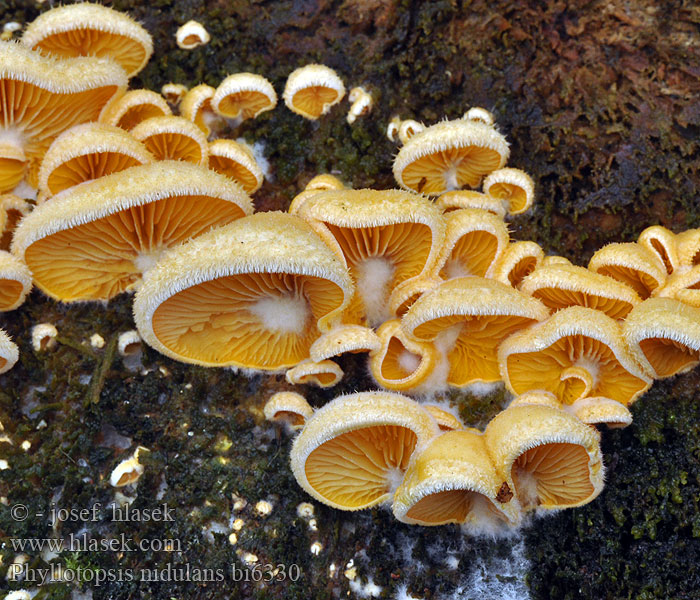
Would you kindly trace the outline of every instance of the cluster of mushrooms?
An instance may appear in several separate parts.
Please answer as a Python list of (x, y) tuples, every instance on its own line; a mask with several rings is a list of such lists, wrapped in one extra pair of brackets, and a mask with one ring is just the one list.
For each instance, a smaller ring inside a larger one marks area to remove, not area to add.
[[(317, 175), (292, 202), (287, 212), (254, 213), (251, 196), (262, 184), (263, 172), (246, 144), (219, 137), (223, 118), (231, 125), (276, 107), (273, 85), (257, 74), (229, 75), (218, 87), (167, 85), (161, 92), (127, 90), (128, 78), (144, 67), (153, 49), (148, 32), (127, 17), (99, 5), (83, 4), (49, 10), (28, 27), (19, 43), (0, 42), (1, 111), (0, 160), (0, 242), (12, 251), (0, 251), (0, 311), (17, 308), (33, 285), (60, 302), (105, 301), (124, 291), (134, 291), (134, 318), (141, 337), (160, 353), (190, 364), (285, 372), (289, 383), (334, 386), (344, 375), (335, 358), (345, 353), (368, 353), (370, 372), (383, 391), (341, 396), (314, 413), (298, 393), (276, 395), (265, 413), (302, 429), (292, 449), (292, 468), (301, 486), (319, 501), (352, 511), (392, 500), (394, 513), (401, 521), (431, 525), (453, 522), (516, 525), (527, 510), (568, 508), (592, 501), (604, 486), (597, 424), (622, 427), (632, 422), (628, 407), (657, 379), (688, 370), (700, 361), (700, 229), (677, 234), (657, 226), (646, 229), (635, 243), (607, 245), (596, 253), (586, 269), (544, 252), (535, 242), (510, 240), (505, 217), (527, 211), (534, 201), (534, 183), (524, 171), (506, 166), (509, 145), (487, 110), (472, 108), (461, 118), (426, 127), (414, 121), (392, 121), (386, 134), (403, 142), (392, 167), (401, 190), (353, 190), (331, 175)], [(446, 388), (502, 382), (517, 398), (480, 433), (441, 407), (423, 404), (395, 392), (426, 398)], [(283, 97), (288, 107), (307, 118), (319, 118), (346, 93), (340, 77), (323, 65), (309, 65), (290, 74)], [(364, 90), (352, 90), (349, 123), (368, 110), (372, 100)], [(0, 332), (0, 373), (17, 361), (17, 347)]]

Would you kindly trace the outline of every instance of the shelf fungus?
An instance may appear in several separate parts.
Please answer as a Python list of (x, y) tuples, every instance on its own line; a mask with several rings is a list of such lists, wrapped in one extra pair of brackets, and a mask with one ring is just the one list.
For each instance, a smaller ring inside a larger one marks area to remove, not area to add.
[(664, 378), (688, 371), (696, 366), (700, 361), (700, 309), (670, 298), (650, 298), (637, 306), (629, 315), (623, 326), (623, 334), (637, 361), (647, 369), (656, 378)]
[(436, 422), (419, 404), (399, 394), (387, 392), (363, 392), (338, 397), (314, 413), (294, 442), (290, 455), (292, 470), (300, 486), (314, 498), (332, 507), (347, 510), (359, 510), (378, 505), (391, 499), (402, 478), (414, 450), (422, 447), (439, 432)]
[(14, 42), (0, 42), (0, 149), (0, 193), (14, 189), (27, 174), (30, 186), (36, 187), (40, 162), (51, 143), (62, 132), (77, 124), (96, 120), (107, 103), (126, 88), (127, 80), (125, 73), (117, 64), (91, 57), (79, 57), (60, 61), (40, 54)]
[(143, 89), (129, 91), (114, 100), (107, 106), (100, 116), (100, 122), (130, 131), (138, 124), (149, 118), (173, 114), (164, 98), (155, 92)]
[(303, 396), (295, 392), (286, 391), (273, 394), (266, 403), (263, 410), (266, 419), (270, 421), (284, 422), (293, 430), (297, 430), (303, 428), (306, 422), (313, 415), (314, 411)]
[(19, 355), (18, 349), (4, 330), (0, 329), (0, 374), (7, 372), (14, 366), (18, 359)]
[(207, 140), (200, 128), (190, 121), (181, 117), (166, 115), (152, 117), (141, 122), (131, 130), (131, 135), (143, 144), (146, 149), (158, 160), (180, 160), (206, 166), (208, 162), (209, 154)]
[(22, 43), (31, 48), (62, 58), (81, 56), (93, 56), (113, 60), (123, 68), (129, 78), (135, 75), (144, 68), (153, 51), (152, 37), (142, 26), (125, 14), (101, 5), (85, 2), (66, 6), (57, 7), (43, 13), (30, 23), (22, 37)]
[(322, 388), (333, 387), (341, 380), (344, 374), (339, 365), (333, 361), (329, 360), (324, 360), (316, 362), (309, 358), (303, 360), (286, 372), (285, 377), (288, 382), (294, 385), (311, 384)]
[(32, 275), (26, 264), (8, 252), (0, 249), (0, 312), (10, 311), (19, 307), (24, 301), (32, 286)]
[(588, 265), (589, 270), (612, 278), (631, 287), (639, 296), (643, 300), (649, 298), (655, 290), (664, 286), (667, 276), (666, 269), (660, 257), (646, 247), (636, 243), (611, 243), (595, 252)]
[(378, 325), (393, 316), (388, 309), (388, 299), (392, 289), (404, 281), (430, 270), (435, 262), (444, 237), (444, 225), (440, 211), (424, 198), (399, 190), (345, 190), (321, 191), (307, 199), (299, 209), (299, 215), (310, 223), (329, 246), (345, 260), (356, 284), (356, 294), (345, 318), (349, 323)]
[(393, 164), (394, 177), (401, 187), (421, 193), (435, 195), (467, 186), (473, 188), (479, 185), (483, 177), (504, 166), (508, 157), (509, 151), (507, 140), (493, 127), (475, 121), (456, 120), (440, 122), (411, 137), (398, 152)]
[(678, 251), (675, 234), (666, 228), (658, 225), (646, 228), (639, 236), (637, 243), (646, 248), (651, 252), (656, 255), (664, 266), (668, 274), (672, 273), (680, 266)]
[(264, 179), (263, 173), (249, 148), (244, 144), (229, 139), (219, 139), (209, 143), (209, 168), (222, 174), (232, 179), (240, 184), (248, 194), (254, 194), (261, 186)]
[(380, 348), (381, 342), (378, 336), (372, 329), (358, 325), (340, 325), (325, 333), (314, 342), (310, 348), (310, 358), (314, 361), (318, 362), (347, 353), (362, 353), (375, 351)]
[(277, 103), (277, 95), (272, 85), (267, 79), (260, 75), (246, 72), (229, 75), (219, 84), (211, 101), (212, 110), (224, 117), (243, 120), (255, 118), (262, 113), (273, 109)]
[(537, 508), (546, 510), (569, 508), (583, 505), (595, 499), (603, 489), (604, 475), (599, 432), (565, 411), (542, 405), (522, 405), (507, 409), (499, 414), (487, 425), (484, 435), (486, 445), (498, 472), (522, 509), (529, 510)]
[(345, 94), (345, 86), (336, 72), (332, 69), (326, 66), (318, 64), (311, 64), (297, 69), (290, 74), (286, 82), (283, 97), (286, 106), (292, 111), (308, 119), (315, 120), (328, 113), (331, 107), (341, 101)]
[(210, 35), (202, 24), (194, 20), (190, 20), (178, 28), (175, 36), (177, 46), (182, 49), (190, 50), (200, 46), (205, 45), (211, 40)]
[(500, 256), (509, 245), (509, 235), (505, 224), (501, 218), (482, 210), (474, 209), (459, 209), (443, 215), (446, 223), (445, 238), (438, 260), (436, 270), (443, 279), (468, 276), (490, 277)]
[(203, 233), (215, 226), (226, 224), (252, 212), (252, 202), (241, 188), (226, 178), (203, 167), (182, 162), (161, 161), (125, 170), (67, 189), (38, 207), (23, 220), (15, 231), (12, 248), (14, 254), (26, 262), (32, 272), (36, 286), (50, 296), (62, 301), (105, 300), (139, 285), (142, 273), (148, 270), (166, 249)]
[(343, 313), (353, 293), (352, 281), (345, 266), (304, 221), (291, 215), (273, 212), (256, 214), (210, 232), (170, 252), (154, 268), (135, 297), (134, 306), (135, 321), (144, 341), (162, 353), (181, 361), (208, 366), (231, 366), (267, 370), (278, 370), (293, 367), (308, 356), (310, 346)]
[(518, 523), (520, 517), (517, 504), (512, 501), (513, 495), (504, 486), (503, 478), (499, 476), (486, 448), (483, 435), (473, 430), (447, 432), (433, 439), (426, 448), (417, 450), (394, 497), (392, 508), (396, 518), (404, 523), (433, 526), (450, 523), (465, 524), (468, 529), (478, 532)]
[(194, 123), (203, 131), (204, 135), (208, 137), (213, 129), (218, 129), (223, 122), (222, 117), (215, 113), (212, 107), (212, 100), (216, 92), (215, 88), (205, 84), (200, 84), (187, 91), (180, 102), (180, 115), (184, 118)]
[(499, 200), (507, 206), (507, 212), (512, 215), (520, 214), (528, 210), (534, 202), (534, 183), (531, 177), (523, 171), (515, 168), (501, 168), (491, 173), (484, 179), (483, 186), (484, 193)]
[(519, 288), (523, 282), (524, 278), (534, 271), (541, 263), (544, 259), (544, 253), (540, 246), (534, 242), (530, 241), (516, 241), (509, 244), (502, 253), (492, 271), (492, 278), (514, 288)]
[(570, 306), (583, 306), (598, 310), (615, 319), (624, 319), (636, 304), (640, 303), (641, 299), (632, 288), (623, 283), (614, 280), (604, 275), (593, 272), (585, 268), (566, 264), (549, 264), (540, 266), (523, 279), (519, 289), (524, 293), (539, 299), (553, 312)]
[[(429, 381), (435, 370), (439, 360), (438, 351), (431, 342), (419, 341), (406, 334), (401, 328), (400, 319), (390, 319), (382, 324), (376, 332), (382, 346), (370, 353), (369, 360), (370, 371), (375, 380), (382, 388), (398, 391), (414, 390), (421, 391), (421, 386)], [(435, 382), (438, 386), (445, 382)]]
[(472, 277), (450, 279), (422, 296), (410, 307), (402, 319), (402, 329), (409, 335), (420, 340), (433, 342), (445, 355), (449, 363), (448, 384), (456, 386), (463, 386), (478, 382), (495, 382), (501, 379), (497, 355), (499, 344), (512, 333), (548, 316), (547, 308), (539, 301), (494, 280)]
[(111, 125), (96, 123), (86, 123), (71, 128), (57, 137), (46, 152), (39, 171), (38, 188), (45, 198), (53, 196), (69, 187), (135, 166), (150, 163), (155, 159), (142, 144), (122, 129)]
[(622, 330), (616, 321), (598, 310), (575, 306), (558, 311), (545, 321), (513, 334), (502, 343), (497, 354), (502, 376), (509, 390), (518, 395), (530, 390), (540, 389), (553, 392), (562, 403), (567, 404), (588, 396), (604, 396), (628, 406), (651, 386), (652, 379), (637, 363), (622, 336)]
[(445, 213), (461, 209), (478, 209), (486, 211), (502, 218), (505, 217), (506, 211), (504, 205), (499, 199), (475, 190), (453, 190), (442, 194), (438, 197), (436, 203), (439, 208)]

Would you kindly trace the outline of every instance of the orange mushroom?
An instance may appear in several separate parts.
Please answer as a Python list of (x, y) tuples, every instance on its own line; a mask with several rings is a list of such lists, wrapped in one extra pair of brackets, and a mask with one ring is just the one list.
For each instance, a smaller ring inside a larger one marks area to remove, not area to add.
[(142, 121), (131, 130), (131, 135), (142, 143), (149, 152), (158, 160), (181, 160), (201, 165), (207, 165), (209, 156), (207, 140), (200, 128), (186, 119), (170, 115), (152, 117)]

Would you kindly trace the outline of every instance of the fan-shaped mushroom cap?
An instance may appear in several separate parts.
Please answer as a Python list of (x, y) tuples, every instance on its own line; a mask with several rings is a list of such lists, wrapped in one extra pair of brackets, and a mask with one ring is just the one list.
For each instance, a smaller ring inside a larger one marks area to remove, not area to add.
[(207, 165), (209, 156), (207, 140), (200, 128), (185, 118), (169, 115), (148, 118), (142, 121), (131, 130), (131, 135), (142, 143), (149, 152), (158, 160), (181, 160), (201, 165)]
[(577, 400), (572, 404), (565, 407), (566, 410), (575, 416), (584, 423), (591, 425), (603, 424), (612, 429), (623, 428), (632, 423), (632, 415), (628, 409), (622, 404), (609, 398), (599, 397), (588, 397)]
[(245, 145), (232, 140), (224, 139), (219, 139), (209, 143), (209, 168), (229, 177), (240, 184), (250, 195), (256, 192), (262, 185), (264, 178), (263, 172), (251, 152)]
[(542, 390), (530, 390), (514, 398), (507, 407), (512, 407), (532, 404), (548, 406), (559, 410), (562, 406), (557, 397), (553, 393)]
[(327, 113), (333, 105), (339, 102), (345, 94), (345, 88), (342, 81), (335, 71), (323, 65), (317, 64), (311, 64), (297, 69), (290, 74), (286, 82), (283, 97), (286, 106), (295, 113), (309, 119), (314, 120)]
[(506, 212), (505, 208), (501, 200), (492, 196), (473, 190), (454, 190), (441, 194), (438, 198), (436, 204), (444, 213), (460, 209), (480, 209), (494, 214), (502, 218), (505, 216)]
[(643, 300), (649, 297), (654, 290), (664, 285), (666, 278), (666, 270), (658, 255), (644, 246), (634, 243), (613, 243), (605, 246), (597, 251), (591, 258), (588, 268), (592, 271), (612, 278), (631, 287)]
[(419, 341), (407, 335), (402, 331), (399, 319), (391, 319), (382, 324), (377, 331), (377, 335), (381, 343), (380, 349), (371, 352), (369, 364), (372, 375), (379, 385), (387, 389), (399, 391), (414, 389), (418, 387), (428, 379), (434, 370), (439, 359), (438, 351), (432, 343)]
[(535, 322), (546, 318), (548, 314), (546, 307), (539, 301), (496, 281), (474, 277), (451, 279), (421, 296), (409, 309), (402, 319), (402, 329), (409, 335), (421, 340), (434, 341), (439, 345), (443, 343), (448, 347), (447, 357), (450, 365), (448, 381), (451, 385), (462, 386), (475, 382), (492, 382), (500, 380), (497, 352), (499, 344), (510, 334)]
[(295, 392), (286, 391), (275, 393), (266, 403), (263, 411), (267, 420), (272, 421), (284, 421), (288, 423), (292, 429), (299, 429), (303, 427), (308, 419), (313, 415), (314, 411), (303, 396)]
[(631, 312), (623, 325), (623, 335), (637, 361), (657, 378), (664, 378), (693, 369), (700, 361), (700, 309), (686, 305), (677, 300), (669, 298), (650, 298), (637, 306)]
[(411, 137), (400, 150), (394, 161), (393, 168), (394, 177), (401, 187), (422, 193), (433, 195), (460, 188), (464, 186), (477, 187), (481, 181), (482, 177), (504, 166), (509, 153), (508, 144), (504, 137), (492, 127), (476, 121), (457, 120), (440, 122)]
[(638, 238), (638, 243), (643, 246), (656, 255), (663, 264), (668, 274), (673, 273), (680, 265), (675, 234), (666, 228), (661, 226), (651, 226), (642, 231)]
[(600, 435), (596, 430), (564, 411), (541, 405), (523, 405), (506, 409), (494, 418), (487, 426), (484, 434), (486, 445), (497, 470), (517, 499), (523, 509), (558, 509), (580, 506), (591, 501), (602, 491), (604, 483), (604, 468), (599, 443)]
[(682, 232), (676, 235), (676, 242), (679, 264), (683, 267), (691, 267), (700, 264), (700, 227)]
[(193, 20), (190, 20), (178, 28), (176, 32), (176, 42), (179, 48), (189, 50), (193, 49), (199, 46), (207, 44), (210, 40), (210, 35), (201, 23)]
[(507, 285), (517, 288), (520, 286), (524, 278), (535, 270), (544, 258), (544, 254), (540, 246), (534, 242), (530, 241), (517, 241), (510, 244), (503, 252), (493, 269), (491, 277)]
[(22, 37), (22, 42), (27, 46), (63, 58), (79, 56), (93, 56), (112, 59), (123, 68), (129, 78), (141, 71), (148, 61), (153, 51), (151, 36), (142, 26), (125, 14), (104, 6), (85, 2), (66, 6), (57, 7), (43, 13), (30, 23)]
[(207, 231), (212, 227), (230, 222), (252, 212), (252, 202), (239, 186), (203, 167), (182, 162), (162, 161), (127, 169), (66, 190), (38, 207), (20, 223), (14, 235), (12, 252), (26, 262), (32, 272), (37, 287), (52, 297), (64, 301), (107, 299), (138, 284), (142, 273), (150, 268), (163, 250)]
[(0, 192), (7, 192), (12, 190), (17, 187), (24, 178), (27, 170), (27, 158), (23, 149), (15, 144), (22, 143), (18, 140), (16, 141), (4, 142), (0, 141)]
[(520, 214), (528, 210), (534, 202), (534, 183), (531, 177), (522, 170), (514, 168), (502, 168), (493, 172), (486, 177), (483, 184), (484, 194), (497, 198), (507, 205), (508, 214)]
[(517, 505), (510, 501), (502, 502), (498, 500), (499, 491), (503, 484), (487, 451), (483, 436), (473, 431), (452, 431), (443, 434), (432, 440), (426, 448), (416, 452), (394, 497), (392, 509), (398, 520), (409, 524), (438, 525), (449, 523), (466, 523), (478, 529), (490, 524), (514, 524), (519, 520)]
[(5, 331), (0, 328), (0, 374), (1, 374), (11, 369), (17, 361), (19, 355), (17, 346), (12, 341)]
[[(0, 171), (0, 183), (4, 186), (9, 184), (10, 179), (16, 179), (18, 170), (29, 167), (29, 183), (35, 188), (40, 161), (52, 141), (63, 131), (77, 124), (96, 120), (103, 108), (111, 98), (126, 89), (127, 81), (124, 71), (113, 62), (90, 57), (80, 57), (58, 61), (13, 42), (0, 42), (0, 153), (0, 169), (7, 167), (10, 171), (9, 179)], [(12, 188), (2, 187), (0, 192)], [(27, 162), (22, 165), (22, 155)]]
[(31, 289), (32, 285), (32, 276), (26, 265), (8, 252), (0, 249), (0, 312), (12, 310), (20, 306)]
[(263, 76), (251, 73), (238, 73), (227, 76), (219, 85), (211, 101), (212, 110), (225, 117), (246, 119), (255, 118), (263, 112), (271, 110), (277, 105), (277, 96), (271, 83)]
[(275, 370), (294, 366), (307, 357), (312, 343), (342, 313), (353, 293), (352, 282), (345, 266), (303, 220), (284, 213), (259, 213), (206, 234), (171, 252), (157, 264), (135, 297), (134, 308), (136, 324), (145, 341), (162, 353), (182, 361), (209, 366), (232, 365), (260, 369)]
[(217, 121), (221, 121), (221, 117), (217, 115), (212, 109), (211, 102), (216, 90), (211, 86), (204, 84), (200, 84), (188, 90), (181, 100), (180, 107), (180, 115), (196, 124), (203, 131), (206, 136), (209, 136), (213, 126)]
[(338, 397), (315, 412), (294, 442), (290, 455), (292, 470), (298, 482), (305, 491), (318, 500), (335, 508), (346, 510), (358, 510), (371, 507), (390, 499), (406, 468), (414, 450), (423, 446), (440, 431), (434, 420), (420, 405), (401, 395), (388, 392), (363, 392)]
[(302, 207), (307, 201), (310, 198), (320, 191), (335, 190), (342, 190), (347, 188), (339, 179), (332, 175), (328, 174), (321, 174), (314, 177), (309, 181), (304, 190), (295, 196), (290, 204), (288, 211), (291, 214), (299, 215)]
[(380, 339), (372, 329), (358, 325), (340, 325), (325, 333), (314, 342), (310, 348), (310, 356), (312, 360), (318, 362), (347, 353), (359, 353), (379, 350), (381, 343)]
[(642, 301), (631, 287), (605, 276), (575, 265), (554, 264), (540, 266), (523, 279), (519, 289), (524, 293), (540, 299), (546, 306), (554, 311), (571, 306), (584, 306), (599, 310), (615, 319), (624, 319), (632, 308)]
[(461, 420), (450, 412), (436, 405), (430, 404), (423, 404), (423, 407), (436, 421), (440, 430), (443, 431), (464, 430), (465, 427)]
[(664, 287), (655, 289), (653, 296), (670, 298), (674, 298), (688, 305), (700, 308), (700, 265), (696, 265), (692, 267), (682, 267), (676, 272), (672, 274), (667, 278)]
[(294, 367), (288, 370), (285, 375), (286, 380), (293, 385), (312, 384), (324, 388), (335, 386), (342, 378), (344, 374), (342, 370), (338, 364), (330, 360), (325, 360), (316, 362), (311, 359), (304, 359)]
[(11, 239), (16, 226), (21, 219), (29, 213), (32, 207), (27, 201), (13, 194), (0, 195), (0, 250), (9, 250)]
[(129, 91), (113, 101), (108, 105), (100, 116), (100, 122), (130, 131), (137, 125), (147, 119), (173, 114), (164, 98), (151, 90), (139, 89)]
[(321, 191), (308, 198), (299, 209), (299, 215), (311, 223), (327, 244), (340, 256), (344, 257), (356, 283), (356, 294), (347, 316), (348, 322), (362, 323), (365, 319), (372, 325), (377, 325), (392, 316), (388, 310), (388, 300), (391, 290), (405, 280), (430, 271), (437, 258), (444, 237), (444, 225), (441, 214), (435, 206), (420, 196), (397, 190), (344, 190)]
[(39, 189), (50, 197), (63, 190), (83, 182), (121, 171), (127, 168), (152, 162), (153, 157), (142, 144), (122, 129), (115, 126), (93, 122), (78, 125), (64, 132), (56, 138), (47, 151), (41, 164), (38, 183)]
[(545, 321), (513, 334), (502, 343), (497, 354), (502, 375), (507, 387), (517, 395), (533, 389), (552, 391), (562, 403), (569, 404), (582, 397), (591, 395), (608, 397), (627, 406), (648, 389), (653, 381), (638, 365), (622, 337), (622, 331), (616, 321), (597, 310), (575, 306), (560, 310)]
[(440, 277), (432, 276), (417, 276), (409, 279), (396, 286), (389, 297), (389, 306), (391, 313), (399, 317), (403, 316), (410, 307), (421, 295), (444, 282)]
[(437, 263), (436, 271), (444, 279), (467, 276), (489, 277), (495, 268), (496, 262), (509, 243), (509, 236), (505, 224), (501, 218), (479, 209), (462, 209), (447, 213), (444, 217), (446, 224), (445, 239)]

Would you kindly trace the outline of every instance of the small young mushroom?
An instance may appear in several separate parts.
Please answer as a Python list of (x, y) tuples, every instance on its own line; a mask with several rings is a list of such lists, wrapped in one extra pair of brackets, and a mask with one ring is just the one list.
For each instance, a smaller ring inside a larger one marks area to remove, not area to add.
[(169, 115), (150, 117), (141, 122), (131, 130), (131, 135), (143, 144), (148, 151), (158, 160), (181, 160), (204, 166), (208, 165), (208, 145), (207, 140), (200, 128), (190, 121), (181, 117)]
[(491, 213), (502, 218), (506, 215), (506, 210), (500, 199), (488, 195), (474, 190), (454, 190), (441, 194), (436, 201), (437, 206), (445, 213), (461, 209), (480, 209)]
[(270, 421), (281, 421), (287, 423), (291, 429), (296, 430), (303, 428), (306, 422), (313, 415), (314, 411), (303, 396), (295, 392), (278, 392), (272, 395), (266, 403), (263, 410), (266, 419)]
[(604, 483), (604, 468), (600, 446), (600, 434), (594, 429), (567, 412), (547, 406), (530, 404), (510, 407), (493, 418), (486, 428), (484, 435), (486, 445), (498, 472), (523, 510), (540, 509), (550, 510), (581, 506), (595, 499), (602, 490)]
[(700, 361), (700, 308), (688, 306), (677, 300), (669, 298), (650, 298), (635, 307), (628, 316), (623, 325), (623, 335), (637, 361), (645, 367), (656, 378), (664, 378), (688, 371), (696, 366)]
[(476, 121), (455, 120), (440, 122), (411, 137), (401, 149), (394, 160), (393, 169), (394, 177), (401, 187), (426, 194), (437, 195), (447, 191), (459, 189), (466, 185), (473, 188), (478, 186), (484, 176), (504, 166), (509, 154), (508, 144), (504, 137), (492, 127)]
[(122, 129), (111, 125), (94, 122), (78, 125), (64, 132), (56, 138), (47, 151), (41, 164), (38, 183), (39, 189), (46, 197), (50, 197), (72, 186), (135, 166), (150, 163), (154, 158), (138, 141)]
[(657, 289), (664, 286), (667, 276), (665, 266), (658, 255), (642, 245), (635, 243), (611, 243), (596, 251), (590, 261), (588, 267), (591, 271), (605, 275), (629, 286), (644, 300), (648, 298)]
[(353, 124), (359, 116), (363, 116), (367, 114), (371, 111), (373, 103), (373, 97), (362, 87), (355, 87), (350, 90), (348, 97), (351, 106), (346, 119), (349, 124)]
[(263, 112), (271, 110), (277, 105), (277, 96), (271, 83), (263, 76), (247, 72), (229, 75), (219, 84), (211, 100), (212, 109), (220, 115), (229, 118), (238, 118), (242, 120), (255, 118)]
[(571, 306), (583, 306), (602, 311), (614, 319), (624, 319), (633, 307), (642, 301), (632, 288), (620, 282), (582, 267), (564, 264), (552, 264), (547, 265), (541, 265), (523, 279), (519, 289), (524, 293), (539, 299), (549, 308), (554, 311)]
[(577, 399), (573, 404), (564, 406), (564, 409), (575, 416), (581, 421), (589, 425), (595, 425), (604, 424), (611, 429), (616, 429), (623, 428), (632, 423), (632, 415), (628, 408), (619, 402), (611, 399), (597, 396)]
[(398, 138), (401, 144), (405, 144), (415, 135), (425, 130), (425, 126), (421, 123), (412, 119), (406, 119), (408, 120), (400, 121), (398, 128)]
[(5, 194), (0, 196), (0, 250), (9, 250), (12, 236), (16, 227), (20, 220), (30, 212), (33, 207), (30, 203), (14, 194)]
[(696, 228), (687, 230), (676, 235), (676, 241), (679, 263), (681, 267), (692, 267), (700, 264), (700, 228)]
[(342, 99), (345, 94), (345, 88), (342, 81), (335, 71), (326, 66), (318, 64), (311, 64), (297, 69), (290, 74), (285, 85), (283, 97), (286, 106), (294, 112), (308, 119), (315, 120), (321, 116), (327, 114), (331, 107)]
[(408, 465), (414, 449), (421, 447), (440, 431), (434, 420), (420, 405), (401, 395), (388, 392), (362, 392), (338, 397), (315, 412), (294, 442), (290, 455), (292, 470), (297, 481), (306, 492), (316, 499), (335, 508), (346, 510), (358, 510), (375, 506), (391, 499)]
[(209, 143), (209, 168), (222, 174), (232, 179), (240, 184), (248, 194), (254, 194), (261, 186), (264, 179), (263, 173), (252, 153), (246, 145), (229, 139), (219, 139)]
[(559, 311), (543, 322), (522, 330), (508, 337), (499, 347), (498, 358), (502, 376), (509, 390), (518, 395), (530, 390), (545, 390), (554, 393), (562, 403), (569, 404), (584, 396), (604, 396), (628, 406), (651, 386), (652, 379), (637, 363), (622, 336), (622, 330), (616, 321), (599, 311), (588, 308), (573, 306)]
[(354, 291), (350, 277), (345, 266), (304, 221), (286, 213), (269, 212), (256, 214), (212, 231), (170, 252), (154, 268), (135, 297), (134, 306), (135, 321), (144, 340), (160, 352), (181, 361), (208, 366), (231, 366), (267, 370), (277, 370), (293, 367), (308, 356), (310, 345), (342, 314)]
[(144, 120), (154, 117), (173, 114), (166, 101), (158, 93), (145, 89), (129, 90), (120, 97), (114, 100), (107, 106), (100, 116), (100, 122), (129, 131)]
[(340, 325), (325, 333), (314, 342), (310, 348), (310, 356), (313, 361), (319, 362), (348, 353), (359, 353), (376, 351), (380, 348), (381, 342), (378, 336), (372, 329), (358, 325)]
[(22, 36), (22, 43), (29, 47), (63, 58), (78, 56), (92, 56), (111, 59), (121, 66), (126, 72), (129, 78), (141, 71), (148, 61), (153, 51), (151, 36), (142, 26), (125, 14), (102, 5), (85, 2), (66, 6), (57, 7), (43, 13), (31, 22)]
[(511, 243), (505, 248), (493, 269), (491, 277), (500, 282), (515, 288), (519, 288), (524, 278), (535, 270), (544, 258), (544, 254), (542, 248), (534, 242), (530, 241), (517, 241)]
[(507, 336), (535, 322), (545, 319), (548, 315), (546, 307), (539, 301), (496, 281), (475, 277), (467, 277), (449, 280), (422, 295), (409, 309), (402, 319), (402, 329), (409, 335), (424, 341), (433, 341), (437, 346), (442, 347), (449, 363), (448, 383), (455, 386), (463, 386), (477, 382), (495, 382), (501, 379), (498, 361), (498, 347)]
[(208, 137), (213, 129), (218, 129), (223, 122), (223, 118), (215, 113), (212, 107), (212, 100), (216, 92), (215, 88), (205, 84), (200, 84), (187, 91), (180, 102), (180, 115), (184, 118), (194, 123), (203, 131), (204, 135)]
[(649, 227), (642, 231), (638, 238), (637, 243), (644, 247), (654, 254), (661, 261), (669, 275), (675, 271), (680, 265), (677, 242), (675, 234), (666, 228), (658, 225)]
[(240, 187), (226, 178), (203, 167), (184, 162), (160, 161), (127, 169), (65, 190), (51, 200), (39, 206), (21, 221), (14, 235), (12, 251), (30, 267), (37, 287), (52, 297), (63, 301), (92, 300), (105, 300), (139, 285), (142, 273), (149, 269), (166, 249), (208, 231), (214, 226), (226, 224), (252, 212), (252, 201)]
[(175, 36), (178, 47), (186, 50), (190, 50), (202, 45), (206, 45), (210, 40), (210, 35), (201, 23), (193, 20), (190, 20), (178, 28)]
[(493, 114), (489, 111), (481, 107), (472, 107), (464, 113), (463, 118), (467, 120), (480, 122), (490, 126), (494, 126), (494, 118)]
[(311, 359), (304, 359), (285, 373), (286, 380), (293, 385), (310, 384), (323, 388), (333, 387), (341, 380), (344, 374), (341, 368), (334, 362), (330, 360), (324, 360), (316, 362)]
[(35, 352), (39, 352), (51, 349), (56, 346), (56, 338), (58, 334), (57, 328), (52, 323), (41, 323), (34, 326), (31, 331), (32, 342), (32, 346)]
[(4, 330), (0, 329), (0, 374), (6, 372), (12, 368), (17, 361), (19, 356), (18, 349)]
[(146, 448), (139, 446), (131, 457), (119, 463), (113, 470), (110, 476), (110, 484), (114, 487), (122, 487), (136, 483), (144, 471), (144, 467), (139, 461), (139, 456), (142, 451), (149, 451)]
[(426, 448), (417, 450), (395, 495), (392, 507), (393, 513), (398, 520), (405, 523), (434, 526), (449, 523), (467, 524), (474, 531), (490, 530), (506, 524), (513, 525), (519, 522), (518, 504), (512, 501), (512, 493), (507, 500), (500, 493), (503, 483), (487, 451), (483, 436), (479, 432), (471, 431), (450, 431), (433, 439)]
[(170, 82), (165, 84), (161, 88), (161, 94), (170, 105), (177, 106), (179, 105), (183, 97), (188, 90), (188, 88), (182, 84), (179, 84)]
[(484, 179), (483, 188), (485, 194), (497, 198), (507, 205), (507, 212), (512, 215), (520, 214), (528, 210), (534, 202), (534, 183), (531, 177), (521, 170), (513, 168), (501, 168), (491, 173)]

